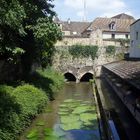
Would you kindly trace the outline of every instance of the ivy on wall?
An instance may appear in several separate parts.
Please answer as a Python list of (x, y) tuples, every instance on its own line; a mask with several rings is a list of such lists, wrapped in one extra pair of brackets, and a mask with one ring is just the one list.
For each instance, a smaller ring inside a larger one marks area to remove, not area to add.
[(69, 52), (74, 58), (85, 57), (83, 58), (91, 57), (94, 61), (95, 57), (97, 57), (98, 46), (88, 45), (77, 45), (79, 44), (71, 46), (69, 48)]
[(123, 45), (126, 43), (128, 43), (126, 44), (130, 43), (130, 39), (129, 38), (127, 39), (117, 38), (119, 39), (115, 39), (115, 40), (120, 42), (122, 46)]
[(107, 47), (106, 45), (106, 54), (113, 55), (114, 55), (116, 50), (115, 48), (116, 47), (112, 45), (108, 45)]

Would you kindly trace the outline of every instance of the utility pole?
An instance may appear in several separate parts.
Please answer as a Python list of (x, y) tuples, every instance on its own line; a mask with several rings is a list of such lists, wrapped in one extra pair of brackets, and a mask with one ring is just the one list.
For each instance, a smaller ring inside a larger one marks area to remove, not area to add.
[(83, 20), (84, 21), (88, 20), (86, 18), (86, 0), (83, 0), (84, 7), (84, 11)]

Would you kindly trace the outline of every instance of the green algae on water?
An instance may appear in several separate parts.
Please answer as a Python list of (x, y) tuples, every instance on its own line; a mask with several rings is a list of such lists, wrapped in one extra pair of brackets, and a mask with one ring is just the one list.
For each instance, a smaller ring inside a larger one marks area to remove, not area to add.
[(38, 126), (44, 126), (45, 124), (45, 122), (43, 121), (39, 121), (35, 124)]
[(54, 130), (51, 128), (46, 128), (44, 129), (44, 133), (47, 137), (47, 135), (51, 136), (49, 135), (54, 135)]
[(61, 123), (68, 123), (66, 124), (70, 123), (75, 122), (79, 120), (79, 116), (77, 115), (71, 115), (67, 116), (61, 116), (60, 121), (61, 119)]
[(66, 108), (67, 106), (67, 104), (62, 104), (58, 106), (61, 108)]
[(63, 116), (64, 115), (68, 115), (69, 113), (70, 112), (59, 111), (58, 114), (59, 115)]
[(48, 107), (45, 111), (46, 113), (50, 113), (53, 112), (53, 109), (49, 107), (49, 109)]
[(80, 121), (74, 122), (63, 124), (62, 123), (60, 127), (64, 130), (66, 131), (76, 129), (81, 129), (82, 123)]
[(35, 129), (31, 130), (27, 135), (26, 138), (29, 139), (37, 139), (38, 137), (38, 133), (37, 129)]
[(96, 120), (97, 119), (97, 115), (92, 113), (84, 113), (80, 114), (80, 120), (84, 122), (87, 122), (91, 120)]
[(73, 99), (67, 99), (63, 101), (65, 102), (63, 103), (71, 103), (76, 101)]
[(48, 136), (45, 136), (45, 140), (59, 140), (57, 136), (53, 136), (52, 135)]
[(45, 128), (44, 131), (45, 136), (45, 140), (60, 140), (62, 136), (63, 137), (65, 135), (64, 131), (60, 130), (57, 132), (56, 132), (51, 128)]
[(88, 112), (86, 111), (90, 109), (90, 106), (87, 105), (87, 107), (85, 104), (84, 106), (80, 106), (76, 107), (72, 113), (75, 114), (80, 114), (84, 112)]

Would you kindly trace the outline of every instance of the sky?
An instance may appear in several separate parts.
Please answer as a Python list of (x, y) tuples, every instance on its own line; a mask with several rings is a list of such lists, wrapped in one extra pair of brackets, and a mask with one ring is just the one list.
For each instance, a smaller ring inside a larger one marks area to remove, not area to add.
[[(140, 18), (140, 8), (139, 10), (140, 4), (140, 0), (85, 0), (86, 2), (86, 11), (85, 13), (86, 17), (86, 21), (92, 21), (97, 17), (111, 17), (121, 13), (125, 13), (133, 16), (137, 19)], [(54, 2), (53, 2), (55, 6), (54, 9), (61, 20), (65, 20), (65, 21), (69, 18), (73, 21), (82, 21), (85, 19), (84, 16), (84, 0), (54, 0)]]

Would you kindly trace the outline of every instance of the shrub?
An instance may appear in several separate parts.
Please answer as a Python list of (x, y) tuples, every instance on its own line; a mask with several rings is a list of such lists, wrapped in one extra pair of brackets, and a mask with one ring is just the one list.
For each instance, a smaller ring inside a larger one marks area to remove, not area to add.
[(8, 140), (8, 139), (12, 140), (30, 123), (32, 118), (38, 114), (43, 108), (46, 105), (47, 101), (47, 97), (43, 91), (34, 87), (34, 86), (26, 84), (27, 85), (19, 86), (16, 88), (15, 89), (9, 86), (3, 85), (0, 86), (0, 127), (1, 131), (0, 132), (0, 138), (4, 140)]
[(36, 115), (37, 113), (38, 115), (39, 110), (44, 107), (47, 102), (47, 97), (43, 91), (31, 85), (26, 84), (22, 86), (18, 86), (13, 92), (12, 95), (16, 98), (16, 102), (20, 105), (22, 112), (25, 116), (29, 116), (31, 117)]
[(12, 140), (13, 137), (14, 139), (14, 136), (12, 136), (9, 134), (15, 134), (15, 135), (19, 132), (20, 128), (20, 125), (19, 116), (16, 114), (20, 113), (20, 107), (18, 103), (17, 103), (15, 99), (11, 94), (14, 89), (13, 87), (8, 86), (4, 85), (0, 85), (0, 130), (1, 128), (0, 133), (0, 138), (2, 139), (6, 139), (6, 140), (10, 139), (10, 136), (11, 136), (11, 139)]
[(13, 138), (14, 136), (6, 131), (4, 131), (0, 129), (0, 140), (11, 140), (15, 138)]

